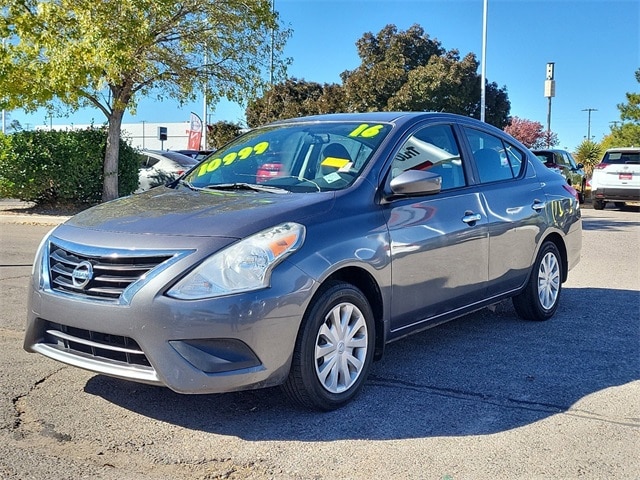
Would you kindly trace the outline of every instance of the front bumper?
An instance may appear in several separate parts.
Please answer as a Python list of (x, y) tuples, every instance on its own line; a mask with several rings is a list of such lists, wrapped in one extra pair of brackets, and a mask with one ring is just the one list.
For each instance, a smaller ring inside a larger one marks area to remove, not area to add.
[(187, 301), (174, 299), (164, 295), (167, 285), (193, 261), (186, 257), (142, 285), (126, 303), (99, 301), (62, 293), (43, 286), (42, 269), (36, 269), (30, 286), (28, 316), (24, 347), (27, 351), (36, 352), (58, 361), (98, 373), (134, 381), (165, 386), (179, 393), (218, 393), (277, 385), (286, 379), (300, 323), (315, 286), (314, 281), (285, 259), (273, 272), (270, 288), (212, 299)]

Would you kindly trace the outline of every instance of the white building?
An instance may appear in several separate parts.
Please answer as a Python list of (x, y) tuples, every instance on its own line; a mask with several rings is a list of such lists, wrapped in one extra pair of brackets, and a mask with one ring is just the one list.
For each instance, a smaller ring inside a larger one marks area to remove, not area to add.
[[(137, 123), (123, 123), (121, 128), (122, 138), (134, 147), (140, 150), (146, 149), (153, 150), (182, 150), (187, 149), (188, 143), (188, 138), (189, 122), (159, 123), (142, 121)], [(60, 130), (79, 130), (88, 128), (92, 125), (70, 124), (67, 125), (37, 126), (36, 129), (47, 130), (47, 129)], [(159, 139), (159, 127), (165, 127), (167, 130), (167, 138), (164, 142)], [(94, 123), (94, 127), (100, 127)]]

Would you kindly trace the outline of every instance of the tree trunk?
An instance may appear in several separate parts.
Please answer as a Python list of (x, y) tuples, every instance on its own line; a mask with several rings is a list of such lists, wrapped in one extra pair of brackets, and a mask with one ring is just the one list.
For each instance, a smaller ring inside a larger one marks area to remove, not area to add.
[(108, 119), (108, 130), (105, 153), (103, 173), (104, 174), (102, 201), (104, 202), (118, 198), (119, 194), (118, 187), (118, 172), (119, 150), (121, 131), (121, 125), (124, 113), (124, 110), (120, 110), (114, 109)]

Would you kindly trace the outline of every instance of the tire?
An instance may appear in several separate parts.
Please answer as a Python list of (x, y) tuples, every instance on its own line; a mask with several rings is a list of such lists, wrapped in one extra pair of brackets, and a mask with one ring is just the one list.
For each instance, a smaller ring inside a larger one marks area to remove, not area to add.
[(558, 306), (562, 285), (563, 271), (562, 260), (557, 247), (554, 243), (547, 241), (542, 246), (534, 263), (530, 277), (524, 290), (513, 298), (513, 304), (518, 315), (523, 319), (541, 321), (547, 320), (555, 314)]
[(605, 207), (605, 203), (603, 200), (597, 199), (593, 199), (593, 208), (596, 210), (603, 210)]
[(614, 202), (615, 207), (619, 209), (623, 209), (625, 206), (626, 205), (625, 202)]
[(287, 396), (300, 405), (307, 408), (329, 411), (340, 407), (352, 400), (360, 391), (366, 379), (372, 362), (375, 345), (375, 326), (372, 310), (366, 298), (361, 291), (349, 284), (341, 282), (331, 282), (324, 288), (306, 312), (296, 342), (289, 375), (282, 387)]
[(578, 195), (578, 202), (582, 205), (587, 199), (587, 198), (584, 192), (588, 191), (587, 190), (587, 183), (584, 179), (580, 185), (580, 192)]
[(587, 183), (583, 182), (579, 191), (578, 192), (578, 196), (579, 204), (581, 204), (581, 205), (585, 203), (585, 196), (586, 184)]

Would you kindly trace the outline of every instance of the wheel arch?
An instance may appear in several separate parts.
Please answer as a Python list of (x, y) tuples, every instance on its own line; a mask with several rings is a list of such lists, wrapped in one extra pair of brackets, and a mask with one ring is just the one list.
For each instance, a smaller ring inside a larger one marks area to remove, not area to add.
[(340, 269), (334, 272), (324, 280), (322, 285), (316, 292), (310, 304), (312, 304), (316, 297), (323, 291), (325, 286), (333, 282), (343, 282), (352, 285), (360, 290), (366, 298), (373, 312), (375, 329), (376, 329), (375, 341), (374, 360), (378, 360), (382, 357), (384, 350), (386, 334), (384, 327), (384, 313), (382, 293), (378, 284), (372, 275), (364, 269), (354, 266), (349, 266)]
[(559, 252), (561, 257), (562, 267), (562, 281), (563, 283), (567, 280), (568, 276), (568, 256), (565, 244), (560, 234), (556, 232), (552, 232), (540, 243), (540, 247), (545, 241), (550, 241), (555, 244)]

